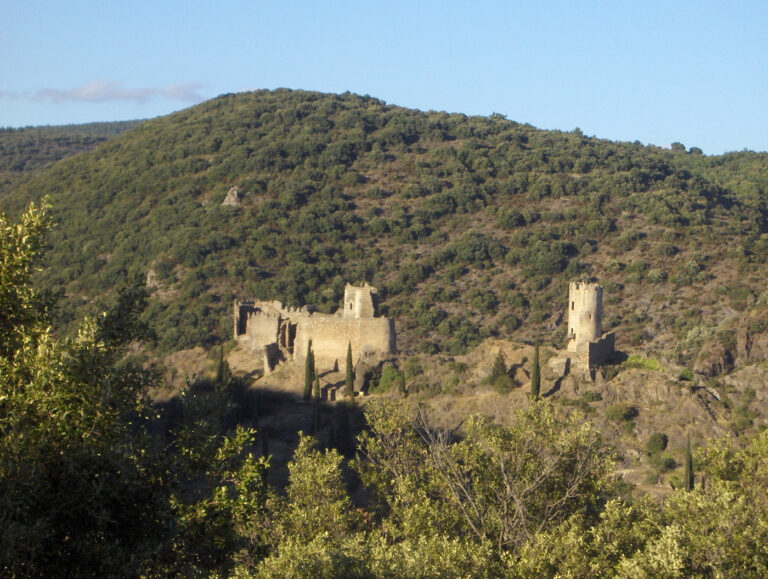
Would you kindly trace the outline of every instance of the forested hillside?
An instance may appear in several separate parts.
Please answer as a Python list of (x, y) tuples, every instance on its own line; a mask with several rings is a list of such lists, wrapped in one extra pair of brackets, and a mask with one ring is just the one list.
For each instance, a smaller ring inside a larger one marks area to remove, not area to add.
[(122, 121), (72, 125), (27, 127), (18, 129), (10, 128), (0, 128), (0, 197), (18, 185), (34, 171), (51, 165), (62, 158), (92, 149), (109, 138), (117, 135), (137, 125), (140, 121)]
[[(344, 283), (367, 280), (380, 289), (385, 313), (396, 318), (400, 347), (407, 351), (460, 353), (491, 335), (563, 343), (566, 281), (581, 276), (599, 279), (606, 289), (606, 326), (615, 328), (624, 347), (641, 347), (690, 365), (703, 347), (735, 347), (731, 339), (739, 323), (758, 336), (767, 329), (765, 307), (768, 155), (746, 152), (710, 157), (676, 143), (671, 150), (588, 138), (580, 132), (543, 131), (493, 115), (489, 118), (402, 109), (369, 97), (277, 90), (223, 96), (183, 111), (146, 122), (87, 153), (64, 161), (13, 191), (3, 202), (4, 209), (17, 211), (29, 200), (49, 195), (57, 225), (50, 239), (49, 266), (39, 280), (47, 289), (66, 288), (58, 324), (64, 327), (89, 309), (121, 279), (150, 271), (156, 289), (147, 314), (156, 324), (161, 352), (229, 339), (231, 299), (235, 296), (282, 300), (292, 305), (315, 303), (324, 312), (337, 308)], [(220, 205), (233, 185), (244, 191), (240, 208)]]

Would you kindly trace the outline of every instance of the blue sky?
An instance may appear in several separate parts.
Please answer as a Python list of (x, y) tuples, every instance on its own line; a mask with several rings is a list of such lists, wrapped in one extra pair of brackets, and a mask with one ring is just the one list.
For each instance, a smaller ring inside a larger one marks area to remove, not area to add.
[(0, 127), (146, 118), (166, 114), (226, 92), (282, 87), (366, 94), (406, 107), (485, 115), (497, 112), (510, 119), (549, 129), (581, 129), (586, 135), (667, 146), (674, 141), (702, 148), (707, 155), (745, 149), (768, 151), (768, 2), (610, 1), (378, 1), (235, 1), (1, 0), (0, 5)]

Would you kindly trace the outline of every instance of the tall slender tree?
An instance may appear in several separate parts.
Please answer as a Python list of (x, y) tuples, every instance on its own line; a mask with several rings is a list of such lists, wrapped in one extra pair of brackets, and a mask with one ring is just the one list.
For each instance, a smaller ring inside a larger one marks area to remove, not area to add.
[(320, 386), (319, 375), (316, 370), (315, 372), (313, 386), (313, 393), (314, 399), (319, 401), (320, 399)]
[(219, 359), (217, 367), (216, 378), (216, 382), (217, 386), (223, 386), (228, 383), (231, 377), (231, 372), (228, 364), (224, 357), (223, 346), (224, 345), (220, 346)]
[(692, 455), (691, 451), (690, 434), (689, 432), (687, 439), (684, 468), (684, 487), (686, 491), (692, 491), (694, 487), (694, 477)]
[(535, 347), (533, 365), (531, 376), (531, 388), (530, 395), (532, 400), (538, 400), (540, 393), (541, 380), (539, 356), (539, 345), (537, 341)]
[(351, 342), (348, 342), (348, 347), (346, 359), (345, 395), (351, 398), (354, 396), (354, 371), (352, 361), (352, 357)]
[(407, 397), (407, 392), (404, 371), (399, 372), (397, 382), (399, 395), (403, 397)]
[(312, 350), (312, 342), (310, 338), (308, 342), (305, 366), (305, 374), (303, 396), (304, 400), (310, 400), (315, 372), (314, 356)]

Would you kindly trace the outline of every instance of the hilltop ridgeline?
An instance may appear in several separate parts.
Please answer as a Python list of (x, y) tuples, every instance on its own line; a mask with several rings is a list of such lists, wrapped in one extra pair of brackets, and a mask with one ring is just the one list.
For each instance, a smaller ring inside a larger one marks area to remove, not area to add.
[[(134, 274), (146, 278), (154, 292), (147, 315), (154, 322), (160, 351), (214, 344), (230, 337), (232, 298), (246, 296), (298, 306), (310, 303), (327, 313), (337, 306), (346, 283), (367, 280), (380, 289), (382, 313), (397, 320), (399, 349), (455, 355), (491, 336), (541, 340), (563, 346), (566, 330), (563, 316), (569, 279), (599, 278), (606, 291), (604, 328), (615, 331), (618, 343), (661, 353), (687, 365), (738, 361), (759, 355), (768, 323), (766, 284), (768, 155), (746, 152), (710, 157), (676, 143), (671, 150), (586, 137), (581, 131), (544, 131), (497, 116), (481, 117), (403, 109), (370, 97), (277, 90), (223, 96), (165, 117), (147, 121), (105, 142), (92, 151), (62, 161), (14, 189), (2, 201), (12, 212), (47, 193), (58, 225), (50, 238), (49, 262), (39, 281), (45, 288), (65, 288), (58, 324), (62, 328), (108, 298), (115, 283)], [(238, 187), (238, 203), (221, 205), (233, 186)]]

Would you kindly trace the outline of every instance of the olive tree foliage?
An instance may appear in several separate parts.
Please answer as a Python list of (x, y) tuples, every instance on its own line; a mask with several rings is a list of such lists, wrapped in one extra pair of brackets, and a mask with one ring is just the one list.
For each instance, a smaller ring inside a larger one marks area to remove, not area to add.
[(403, 404), (389, 402), (368, 411), (370, 431), (360, 437), (360, 450), (365, 459), (358, 461), (358, 468), (364, 481), (375, 489), (390, 523), (407, 535), (415, 530), (427, 535), (437, 529), (492, 545), (499, 554), (516, 549), (535, 535), (577, 513), (595, 514), (601, 497), (611, 486), (612, 454), (594, 427), (575, 414), (565, 422), (557, 420), (549, 404), (539, 403), (519, 412), (512, 426), (497, 426), (480, 417), (472, 417), (464, 424), (461, 440), (452, 441), (449, 434), (429, 428), (423, 409), (417, 408), (411, 414)]
[(342, 455), (334, 449), (323, 451), (316, 448), (315, 438), (300, 434), (299, 444), (289, 465), (289, 483), (286, 491), (287, 497), (279, 517), (279, 531), (284, 539), (288, 537), (307, 542), (319, 534), (324, 533), (329, 541), (339, 541), (346, 535), (355, 529), (358, 523), (358, 517), (352, 506), (341, 472)]
[(509, 570), (516, 576), (553, 576), (559, 574), (576, 577), (591, 576), (650, 577), (718, 576), (763, 577), (768, 573), (768, 513), (765, 489), (768, 482), (768, 433), (764, 432), (757, 435), (742, 448), (738, 448), (736, 439), (728, 437), (714, 440), (697, 452), (698, 461), (708, 478), (708, 483), (689, 491), (682, 488), (667, 496), (661, 504), (647, 498), (626, 502), (615, 498), (606, 504), (598, 520), (588, 521), (577, 515), (563, 524), (536, 535), (520, 549)]
[(130, 420), (140, 429), (147, 408), (139, 392), (151, 383), (151, 375), (122, 358), (130, 337), (142, 331), (137, 314), (143, 297), (138, 289), (122, 288), (111, 311), (83, 322), (76, 338), (61, 342), (52, 338), (47, 316), (48, 302), (31, 286), (30, 276), (40, 256), (49, 222), (45, 209), (31, 205), (16, 224), (0, 215), (0, 420), (0, 569), (13, 575), (78, 572), (135, 572), (139, 560), (151, 558), (157, 547), (151, 536), (167, 525), (163, 494), (157, 484), (163, 473), (141, 457), (123, 435)]
[[(262, 534), (256, 527), (265, 500), (264, 459), (255, 459), (247, 453), (254, 432), (244, 429), (226, 434), (217, 422), (224, 412), (204, 396), (191, 395), (170, 439), (158, 434), (157, 409), (150, 404), (145, 391), (156, 382), (154, 374), (126, 355), (130, 342), (151, 334), (139, 318), (147, 296), (142, 286), (127, 284), (117, 287), (108, 310), (82, 322), (74, 339), (54, 339), (47, 314), (50, 301), (34, 289), (29, 279), (40, 257), (49, 223), (45, 209), (31, 205), (15, 224), (0, 214), (0, 575), (44, 576), (189, 574), (227, 568), (241, 549), (257, 554)], [(194, 410), (199, 405), (212, 429), (200, 429), (203, 419)]]

